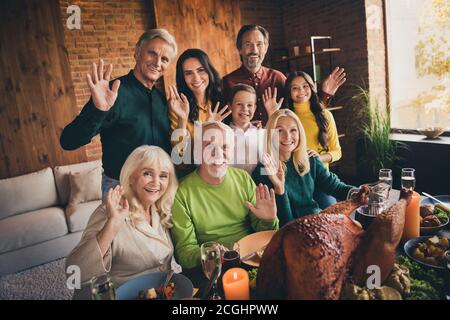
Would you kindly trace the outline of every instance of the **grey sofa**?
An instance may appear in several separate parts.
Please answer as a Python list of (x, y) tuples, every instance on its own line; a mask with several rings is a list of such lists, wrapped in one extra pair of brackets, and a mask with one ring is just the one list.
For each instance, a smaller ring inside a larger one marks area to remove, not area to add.
[(75, 206), (67, 207), (70, 193), (69, 173), (92, 169), (101, 165), (101, 161), (93, 161), (84, 163), (45, 169), (26, 175), (0, 180), (0, 275), (9, 274), (64, 257), (74, 248), (79, 241), (91, 214), (101, 203), (100, 199), (79, 204)]

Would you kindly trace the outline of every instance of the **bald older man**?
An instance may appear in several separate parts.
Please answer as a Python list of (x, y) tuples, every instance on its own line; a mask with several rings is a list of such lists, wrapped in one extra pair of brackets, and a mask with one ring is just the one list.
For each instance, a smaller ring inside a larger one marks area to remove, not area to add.
[(279, 222), (276, 213), (275, 195), (273, 189), (269, 191), (268, 187), (263, 185), (256, 186), (249, 174), (245, 171), (228, 165), (233, 150), (234, 132), (226, 125), (219, 122), (202, 123), (201, 141), (194, 141), (195, 145), (199, 145), (199, 156), (201, 163), (197, 170), (185, 177), (181, 182), (176, 194), (172, 211), (173, 228), (171, 232), (174, 243), (177, 261), (185, 268), (193, 268), (201, 264), (200, 253), (200, 245), (206, 242), (214, 241), (228, 248), (243, 237), (257, 231), (278, 229)]

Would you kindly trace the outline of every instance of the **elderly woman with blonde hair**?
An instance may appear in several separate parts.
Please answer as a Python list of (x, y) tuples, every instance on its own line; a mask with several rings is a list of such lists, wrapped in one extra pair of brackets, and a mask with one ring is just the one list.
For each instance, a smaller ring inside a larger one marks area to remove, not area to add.
[(181, 268), (175, 261), (173, 257), (174, 248), (168, 230), (172, 227), (171, 220), (171, 209), (177, 188), (177, 182), (172, 162), (168, 154), (158, 147), (145, 145), (135, 149), (126, 160), (120, 172), (120, 184), (113, 189), (109, 189), (104, 205), (99, 206), (92, 215), (79, 243), (67, 258), (66, 265), (76, 265), (80, 267), (82, 282), (100, 274), (109, 273), (114, 284), (118, 286), (130, 279), (142, 274), (173, 269), (176, 272), (181, 272)]

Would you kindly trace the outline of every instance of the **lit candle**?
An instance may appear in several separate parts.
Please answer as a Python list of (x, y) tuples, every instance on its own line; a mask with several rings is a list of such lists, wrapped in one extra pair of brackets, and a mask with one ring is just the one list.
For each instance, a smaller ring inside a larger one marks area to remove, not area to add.
[(225, 272), (222, 279), (225, 296), (226, 300), (249, 300), (250, 296), (249, 289), (249, 280), (247, 271), (241, 268), (231, 268)]
[(405, 222), (403, 234), (403, 240), (407, 240), (421, 236), (420, 235), (420, 195), (414, 191), (412, 195), (411, 202), (407, 205), (405, 215)]

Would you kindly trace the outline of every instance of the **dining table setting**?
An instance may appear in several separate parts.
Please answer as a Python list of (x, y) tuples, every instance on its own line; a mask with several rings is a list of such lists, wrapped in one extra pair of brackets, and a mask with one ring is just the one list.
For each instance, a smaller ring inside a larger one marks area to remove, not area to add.
[[(365, 235), (361, 241), (366, 241), (366, 248), (353, 249), (352, 255), (345, 256), (345, 247), (334, 248), (332, 241), (344, 242), (345, 236), (328, 239), (324, 232), (315, 240), (323, 244), (315, 246), (313, 241), (309, 243), (309, 256), (326, 257), (332, 249), (340, 252), (334, 253), (335, 265), (317, 262), (309, 264), (298, 258), (305, 254), (305, 249), (295, 242), (308, 241), (309, 238), (296, 237), (293, 242), (281, 242), (293, 235), (286, 232), (288, 224), (279, 230), (271, 230), (252, 233), (239, 240), (229, 249), (214, 241), (201, 244), (201, 266), (190, 269), (183, 269), (182, 273), (159, 272), (142, 275), (129, 281), (116, 288), (104, 279), (103, 288), (107, 294), (99, 295), (102, 287), (97, 286), (94, 294), (92, 281), (83, 285), (84, 294), (76, 295), (80, 299), (106, 299), (113, 298), (119, 300), (240, 300), (263, 299), (312, 299), (375, 300), (450, 300), (450, 257), (449, 238), (450, 195), (432, 195), (413, 191), (404, 209), (404, 219), (400, 232), (401, 240), (397, 242), (393, 252), (371, 252), (379, 243), (383, 247), (386, 236), (379, 231), (395, 233), (395, 228), (388, 223), (394, 224), (399, 214), (404, 190), (414, 188), (408, 172), (404, 170), (406, 179), (402, 181), (402, 192), (392, 188), (392, 179), (380, 170), (380, 181), (369, 186), (370, 190), (368, 204), (349, 212), (346, 228), (364, 229)], [(360, 281), (361, 275), (357, 269), (365, 260), (379, 262), (383, 281), (374, 286)], [(342, 232), (336, 226), (338, 218), (310, 218), (316, 214), (299, 219), (310, 228), (312, 221), (331, 223), (332, 232)], [(341, 282), (327, 279), (327, 273), (337, 272), (340, 263), (344, 266), (338, 271), (346, 273)], [(309, 275), (302, 270), (313, 267), (323, 268), (318, 278), (302, 279)], [(304, 287), (296, 287), (291, 281), (303, 286), (306, 280), (311, 281), (311, 292), (304, 291)], [(321, 284), (321, 291), (314, 295), (314, 284)], [(346, 270), (349, 261), (356, 265), (355, 270)], [(324, 292), (327, 282), (332, 282), (328, 293)], [(282, 294), (280, 285), (284, 283), (288, 290)], [(296, 232), (302, 232), (302, 226), (299, 221)], [(310, 238), (318, 235), (313, 233), (304, 232)], [(390, 262), (389, 254), (396, 260)], [(288, 257), (276, 258), (283, 254)], [(286, 259), (281, 262), (276, 259)], [(280, 269), (281, 263), (285, 269)], [(383, 214), (387, 219), (382, 220)]]

